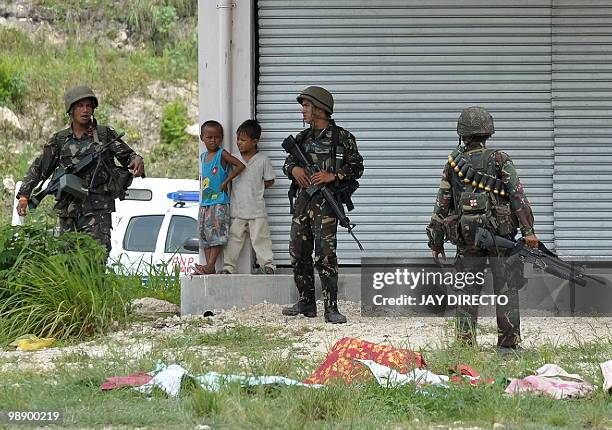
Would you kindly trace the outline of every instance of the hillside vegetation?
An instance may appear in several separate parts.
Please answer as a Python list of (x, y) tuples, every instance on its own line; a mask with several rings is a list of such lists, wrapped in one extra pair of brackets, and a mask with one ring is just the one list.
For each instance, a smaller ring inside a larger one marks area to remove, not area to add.
[(90, 85), (99, 97), (101, 103), (95, 114), (99, 122), (110, 124), (126, 133), (128, 143), (145, 157), (147, 176), (197, 177), (197, 138), (183, 132), (186, 126), (197, 122), (197, 0), (138, 0), (127, 2), (108, 0), (19, 0), (0, 3), (0, 44), (0, 130), (4, 138), (5, 155), (0, 158), (0, 176), (3, 188), (0, 216), (5, 222), (10, 216), (14, 183), (23, 177), (30, 163), (52, 133), (66, 126), (68, 118), (64, 111), (63, 94), (70, 87), (78, 83)]

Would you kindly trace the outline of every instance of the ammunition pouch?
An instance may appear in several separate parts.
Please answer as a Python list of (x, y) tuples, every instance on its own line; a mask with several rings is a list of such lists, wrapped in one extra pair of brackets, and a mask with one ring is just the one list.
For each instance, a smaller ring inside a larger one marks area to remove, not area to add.
[(113, 162), (110, 168), (110, 177), (107, 184), (108, 189), (113, 199), (118, 199), (122, 200), (126, 197), (126, 192), (133, 180), (133, 176), (127, 168), (116, 166)]
[(506, 237), (509, 236), (514, 236), (516, 233), (517, 224), (513, 215), (512, 211), (509, 205), (502, 204), (494, 206), (494, 210), (496, 225), (496, 230), (498, 235)]
[(460, 197), (462, 212), (460, 223), (461, 235), (466, 245), (471, 246), (476, 246), (475, 235), (478, 227), (489, 229), (490, 224), (489, 219), (491, 216), (489, 195), (486, 193), (463, 192)]
[(350, 213), (354, 208), (354, 205), (351, 198), (352, 194), (359, 188), (359, 184), (357, 180), (353, 179), (348, 180), (340, 181), (336, 188), (336, 193), (339, 197), (340, 202), (346, 205), (347, 209)]
[(434, 251), (442, 252), (444, 248), (444, 234), (445, 236), (444, 226), (438, 222), (432, 220), (429, 226), (425, 229), (429, 240), (428, 243), (429, 248)]
[(489, 212), (490, 204), (489, 198), (487, 193), (483, 193), (463, 192), (460, 197), (461, 206), (463, 214), (485, 214)]
[(476, 246), (475, 235), (476, 237), (476, 232), (479, 227), (482, 228), (489, 229), (490, 223), (488, 222), (488, 218), (486, 214), (463, 214), (460, 220), (461, 235), (465, 244), (469, 246)]
[(460, 241), (459, 223), (460, 217), (457, 215), (453, 214), (443, 219), (443, 223), (446, 239), (454, 245), (458, 245)]

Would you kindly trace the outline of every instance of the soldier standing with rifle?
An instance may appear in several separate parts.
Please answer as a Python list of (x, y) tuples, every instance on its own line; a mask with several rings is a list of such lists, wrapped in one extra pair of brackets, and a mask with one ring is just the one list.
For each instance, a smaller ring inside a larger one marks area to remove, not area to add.
[[(483, 272), (488, 258), (493, 276), (494, 294), (507, 296), (508, 304), (496, 306), (498, 334), (497, 348), (500, 353), (506, 354), (516, 350), (520, 341), (520, 319), (518, 297), (518, 289), (524, 285), (522, 265), (507, 266), (505, 262), (510, 250), (498, 248), (482, 249), (477, 245), (475, 236), (478, 226), (508, 239), (514, 239), (519, 226), (526, 245), (537, 248), (539, 241), (533, 230), (534, 219), (531, 208), (512, 161), (508, 155), (498, 150), (486, 148), (485, 142), (494, 132), (493, 117), (482, 107), (470, 107), (463, 110), (458, 120), (457, 131), (463, 144), (450, 154), (444, 169), (431, 221), (427, 229), (432, 256), (438, 264), (440, 255), (445, 260), (444, 243), (445, 239), (457, 245), (456, 270), (466, 272)], [(460, 304), (457, 308), (457, 339), (471, 345), (475, 343), (478, 306)], [(473, 285), (462, 290), (466, 294), (480, 294), (481, 286)]]
[(347, 188), (352, 190), (345, 194), (338, 192), (338, 197), (349, 206), (350, 194), (357, 186), (344, 186), (356, 183), (363, 173), (363, 160), (358, 151), (354, 136), (346, 130), (336, 125), (332, 118), (334, 102), (331, 94), (323, 88), (312, 86), (305, 89), (296, 99), (302, 105), (303, 121), (311, 126), (299, 133), (295, 139), (305, 155), (318, 166), (319, 171), (309, 176), (293, 155), (288, 154), (283, 169), (284, 173), (293, 181), (289, 199), (294, 191), (297, 196), (293, 212), (289, 249), (295, 282), (300, 297), (297, 303), (282, 310), (283, 315), (294, 316), (302, 314), (308, 317), (315, 317), (317, 313), (315, 297), (313, 257), (313, 247), (315, 256), (314, 263), (321, 280), (325, 309), (324, 313), (325, 321), (335, 324), (347, 322), (346, 317), (339, 312), (337, 305), (338, 281), (338, 265), (336, 253), (336, 239), (338, 219), (320, 191), (309, 193), (308, 190), (315, 186), (327, 184), (335, 189)]
[[(98, 104), (98, 99), (91, 89), (85, 86), (74, 86), (65, 93), (65, 109), (71, 120), (69, 127), (55, 133), (44, 146), (41, 154), (35, 159), (24, 178), (17, 197), (19, 201), (17, 211), (20, 216), (26, 216), (28, 208), (36, 205), (33, 193), (36, 186), (61, 169), (68, 171), (76, 166), (80, 169), (75, 175), (78, 183), (76, 191), (67, 187), (55, 194), (57, 201), (54, 208), (59, 217), (60, 233), (71, 231), (81, 231), (88, 234), (110, 251), (111, 214), (115, 209), (114, 198), (122, 198), (131, 180), (131, 176), (144, 176), (144, 166), (143, 159), (121, 140), (113, 127), (98, 125), (93, 113)], [(82, 161), (88, 157), (95, 161), (84, 167)], [(116, 166), (115, 157), (124, 168)], [(91, 157), (98, 152), (99, 156)]]

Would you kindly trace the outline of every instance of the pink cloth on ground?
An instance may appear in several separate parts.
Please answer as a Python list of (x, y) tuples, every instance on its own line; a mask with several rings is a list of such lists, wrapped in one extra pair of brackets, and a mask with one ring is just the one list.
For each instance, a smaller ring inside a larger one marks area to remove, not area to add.
[(137, 372), (131, 375), (123, 376), (116, 376), (105, 379), (107, 380), (99, 387), (104, 391), (125, 387), (135, 387), (143, 385), (149, 382), (154, 377), (144, 372)]
[(570, 374), (560, 367), (553, 364), (546, 364), (537, 370), (535, 375), (530, 376), (520, 379), (513, 379), (504, 392), (512, 395), (524, 392), (532, 392), (549, 395), (557, 399), (565, 399), (589, 396), (595, 388), (576, 374)]

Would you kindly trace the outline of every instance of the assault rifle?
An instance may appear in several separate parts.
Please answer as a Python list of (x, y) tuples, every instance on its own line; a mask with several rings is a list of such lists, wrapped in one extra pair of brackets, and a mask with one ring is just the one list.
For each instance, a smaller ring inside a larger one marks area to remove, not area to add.
[[(337, 199), (333, 190), (325, 184), (311, 185), (306, 190), (310, 196), (320, 191), (324, 198), (331, 208), (340, 225), (347, 229), (359, 247), (362, 252), (364, 249), (361, 244), (352, 231), (357, 224), (352, 223), (346, 214), (342, 205)], [(295, 158), (300, 166), (304, 168), (309, 177), (314, 174), (321, 171), (318, 165), (312, 162), (308, 157), (301, 149), (294, 137), (290, 135), (283, 141), (282, 146), (284, 150)]]
[(100, 164), (100, 158), (103, 153), (110, 148), (110, 145), (119, 140), (124, 136), (123, 132), (112, 140), (103, 145), (96, 151), (86, 156), (75, 165), (65, 168), (61, 167), (56, 169), (46, 188), (42, 190), (35, 190), (30, 197), (28, 201), (28, 206), (30, 210), (36, 209), (43, 199), (48, 195), (55, 194), (58, 201), (62, 193), (67, 193), (75, 199), (82, 202), (89, 194), (89, 187), (84, 187), (81, 179), (78, 174), (84, 171), (95, 163), (97, 163), (92, 178), (92, 182), (95, 177)]
[(605, 282), (593, 276), (584, 274), (585, 267), (565, 262), (540, 242), (537, 249), (527, 246), (523, 238), (515, 242), (511, 240), (493, 234), (484, 228), (478, 227), (476, 231), (475, 241), (477, 246), (483, 249), (503, 248), (512, 250), (509, 257), (517, 256), (523, 262), (527, 262), (538, 268), (559, 278), (564, 279), (584, 287), (587, 283), (587, 278), (593, 280), (605, 286)]

